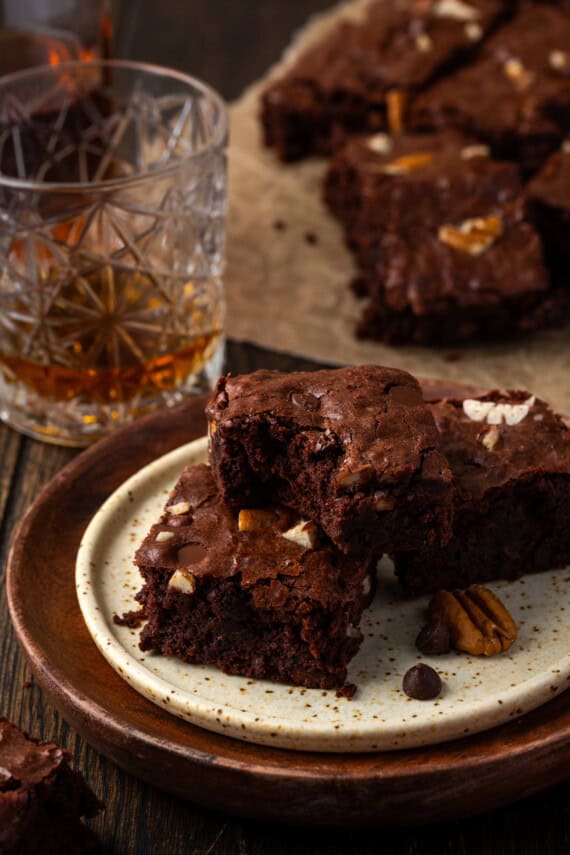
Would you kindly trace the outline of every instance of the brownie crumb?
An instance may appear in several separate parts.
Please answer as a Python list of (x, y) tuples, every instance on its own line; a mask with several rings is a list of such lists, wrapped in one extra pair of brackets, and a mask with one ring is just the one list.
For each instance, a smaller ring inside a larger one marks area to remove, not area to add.
[(307, 232), (304, 237), (307, 244), (312, 245), (317, 245), (319, 241), (318, 236), (313, 232)]
[(287, 224), (284, 220), (280, 219), (275, 219), (272, 225), (274, 230), (279, 231), (283, 231), (287, 229)]
[(340, 688), (336, 691), (336, 697), (339, 698), (345, 697), (348, 700), (352, 700), (357, 690), (357, 686), (352, 683), (346, 683)]
[(128, 611), (122, 615), (114, 614), (113, 617), (113, 622), (117, 625), (132, 628), (136, 628), (140, 627), (144, 620), (144, 609), (141, 608), (136, 610)]

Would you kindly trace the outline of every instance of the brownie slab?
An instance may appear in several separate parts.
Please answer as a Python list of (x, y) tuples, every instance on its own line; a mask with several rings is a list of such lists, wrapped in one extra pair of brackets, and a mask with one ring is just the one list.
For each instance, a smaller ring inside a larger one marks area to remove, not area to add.
[(554, 325), (560, 318), (565, 296), (552, 290), (543, 260), (541, 241), (525, 216), (519, 172), (514, 164), (492, 160), (488, 147), (450, 130), (428, 135), (403, 135), (393, 139), (381, 134), (349, 141), (333, 158), (326, 181), (324, 198), (343, 225), (349, 247), (354, 251), (359, 269), (360, 293), (370, 297), (357, 331), (359, 335), (391, 343), (446, 344), (477, 338), (495, 338)]
[(0, 718), (0, 851), (5, 855), (68, 855), (100, 851), (99, 843), (94, 833), (82, 823), (82, 817), (94, 817), (103, 807), (81, 776), (69, 767), (70, 753), (56, 745), (39, 741), (27, 735), (5, 718)]
[(547, 260), (556, 279), (560, 281), (561, 287), (568, 287), (570, 280), (570, 142), (566, 141), (560, 150), (551, 155), (543, 168), (527, 186), (527, 195), (534, 220), (543, 242)]
[(418, 97), (411, 110), (410, 121), (412, 128), (426, 130), (454, 126), (489, 142), (498, 156), (517, 161), (525, 171), (533, 171), (540, 167), (550, 152), (559, 146), (564, 132), (570, 128), (570, 11), (546, 4), (534, 4), (526, 7), (487, 40), (478, 59), (470, 65), (442, 78)]
[(558, 325), (564, 321), (568, 295), (552, 287), (544, 264), (542, 244), (536, 231), (526, 219), (522, 205), (512, 205), (485, 216), (469, 218), (461, 222), (435, 224), (432, 230), (387, 233), (379, 240), (377, 261), (361, 271), (370, 300), (357, 329), (358, 336), (381, 340), (391, 344), (446, 345), (474, 340), (500, 339)]
[(363, 641), (358, 625), (363, 608), (372, 600), (375, 562), (370, 556), (358, 561), (341, 555), (311, 521), (303, 521), (283, 508), (242, 508), (239, 514), (231, 512), (220, 496), (207, 466), (201, 465), (184, 470), (167, 503), (162, 520), (152, 528), (135, 557), (146, 584), (136, 598), (141, 602), (146, 623), (141, 633), (141, 649), (178, 657), (192, 663), (214, 665), (227, 673), (324, 689), (343, 686), (347, 665)]
[(520, 195), (522, 186), (519, 171), (515, 164), (493, 160), (488, 147), (453, 130), (445, 130), (431, 134), (404, 134), (392, 136), (383, 133), (353, 138), (335, 152), (326, 176), (324, 194), (327, 205), (343, 226), (349, 247), (353, 249), (362, 265), (366, 266), (377, 259), (380, 238), (387, 232), (404, 232), (413, 229), (422, 233), (425, 228), (445, 222), (462, 222), (470, 217), (485, 216), (516, 200)]
[(503, 394), (495, 391), (479, 398), (466, 400), (444, 399), (429, 404), (442, 437), (442, 446), (452, 469), (455, 489), (453, 538), (442, 549), (423, 549), (413, 554), (397, 553), (395, 559), (396, 572), (407, 591), (416, 594), (446, 589), (465, 588), (472, 584), (501, 578), (514, 579), (526, 573), (558, 568), (570, 564), (570, 430), (567, 421), (554, 414), (544, 402), (523, 391), (513, 391)]
[(427, 543), (443, 542), (449, 537), (451, 514), (450, 471), (438, 448), (439, 440), (431, 414), (425, 406), (418, 382), (405, 372), (373, 365), (332, 370), (286, 374), (262, 370), (246, 376), (220, 378), (206, 412), (210, 423), (211, 459), (214, 476), (227, 503), (236, 508), (278, 501), (319, 524), (339, 549), (346, 553), (379, 555), (397, 544), (402, 549), (415, 549)]
[(277, 155), (284, 161), (294, 160), (311, 153), (330, 153), (335, 134), (385, 128), (387, 124), (387, 96), (391, 92), (406, 94), (421, 88), (438, 73), (474, 51), (487, 33), (512, 8), (502, 0), (383, 0), (372, 4), (363, 20), (338, 23), (316, 46), (300, 57), (282, 77), (270, 85), (263, 95), (261, 115), (266, 144), (275, 148)]

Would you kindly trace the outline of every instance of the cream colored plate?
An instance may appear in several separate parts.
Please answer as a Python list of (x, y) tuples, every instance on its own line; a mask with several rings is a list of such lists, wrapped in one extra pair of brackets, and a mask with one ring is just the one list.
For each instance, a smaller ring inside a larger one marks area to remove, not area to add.
[[(142, 582), (133, 562), (133, 553), (153, 522), (159, 518), (167, 496), (185, 464), (207, 461), (206, 437), (175, 450), (141, 470), (121, 486), (98, 511), (86, 531), (77, 557), (76, 584), (81, 610), (94, 641), (111, 666), (140, 693), (172, 713), (199, 726), (243, 740), (291, 749), (346, 752), (392, 750), (441, 742), (495, 726), (543, 704), (570, 685), (570, 569), (522, 578), (518, 582), (493, 584), (520, 625), (520, 638), (507, 654), (487, 659), (455, 654), (439, 657), (420, 657), (413, 644), (423, 621), (427, 598), (406, 602), (400, 595), (388, 562), (381, 564), (377, 598), (362, 620), (365, 642), (349, 668), (349, 679), (360, 687), (352, 702), (336, 696), (334, 691), (311, 690), (226, 675), (212, 667), (191, 666), (175, 659), (139, 651), (138, 631), (113, 624), (113, 614), (136, 608), (134, 597)], [(422, 702), (408, 699), (401, 690), (402, 676), (419, 659), (431, 663), (440, 673), (446, 685), (439, 700)]]

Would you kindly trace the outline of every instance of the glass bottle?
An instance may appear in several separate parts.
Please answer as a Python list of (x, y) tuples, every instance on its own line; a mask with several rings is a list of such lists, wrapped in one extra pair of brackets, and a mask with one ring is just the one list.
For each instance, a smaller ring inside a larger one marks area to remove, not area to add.
[(112, 37), (111, 10), (111, 0), (0, 0), (0, 75), (35, 65), (56, 64), (70, 60), (102, 58), (110, 58)]

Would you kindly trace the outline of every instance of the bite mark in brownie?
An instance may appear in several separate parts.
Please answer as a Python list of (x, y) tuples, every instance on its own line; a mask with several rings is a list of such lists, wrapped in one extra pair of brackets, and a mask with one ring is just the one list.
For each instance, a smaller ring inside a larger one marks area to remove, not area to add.
[(439, 80), (418, 97), (411, 109), (410, 126), (417, 130), (428, 130), (451, 126), (477, 136), (490, 143), (498, 156), (517, 161), (526, 172), (534, 172), (560, 143), (564, 132), (570, 129), (570, 15), (567, 10), (546, 4), (532, 4), (525, 8), (487, 40), (478, 59), (473, 63)]
[(437, 74), (473, 52), (491, 29), (512, 8), (501, 0), (392, 0), (388, 2), (373, 3), (362, 21), (342, 21), (316, 46), (301, 56), (285, 74), (269, 86), (262, 98), (262, 120), (266, 144), (275, 148), (277, 155), (284, 161), (294, 160), (311, 153), (330, 153), (336, 135), (367, 130), (379, 130), (386, 127), (387, 96), (395, 90), (404, 93), (417, 91)]
[(416, 549), (423, 545), (444, 542), (450, 535), (451, 512), (450, 469), (438, 449), (439, 439), (430, 413), (424, 404), (418, 382), (404, 371), (376, 366), (362, 366), (333, 370), (287, 373), (260, 371), (250, 375), (220, 378), (206, 412), (210, 426), (212, 471), (225, 500), (236, 509), (250, 504), (277, 501), (316, 521), (344, 553), (380, 555), (396, 544), (402, 549)]
[(452, 468), (455, 489), (453, 537), (444, 548), (420, 550), (413, 554), (398, 553), (395, 558), (396, 572), (407, 591), (414, 594), (459, 588), (496, 579), (514, 579), (526, 573), (562, 567), (570, 564), (570, 431), (568, 421), (553, 413), (544, 402), (523, 391), (495, 392), (471, 400), (443, 399), (429, 404), (441, 434), (443, 449)]
[[(340, 554), (311, 521), (301, 521), (289, 510), (276, 507), (243, 507), (240, 514), (232, 513), (219, 494), (207, 465), (185, 468), (169, 499), (161, 521), (152, 527), (135, 558), (145, 583), (137, 597), (143, 608), (146, 623), (141, 633), (141, 649), (178, 657), (191, 663), (214, 665), (227, 673), (317, 688), (343, 687), (347, 666), (361, 644), (362, 634), (358, 628), (361, 612), (373, 599), (375, 562), (371, 556), (353, 560)], [(188, 508), (181, 513), (172, 511), (181, 507)]]
[(82, 817), (94, 817), (104, 805), (97, 799), (80, 774), (69, 768), (71, 754), (54, 744), (42, 742), (26, 734), (5, 718), (0, 718), (0, 851), (5, 855), (60, 855), (65, 852), (71, 855), (101, 851), (95, 834), (82, 822)]

